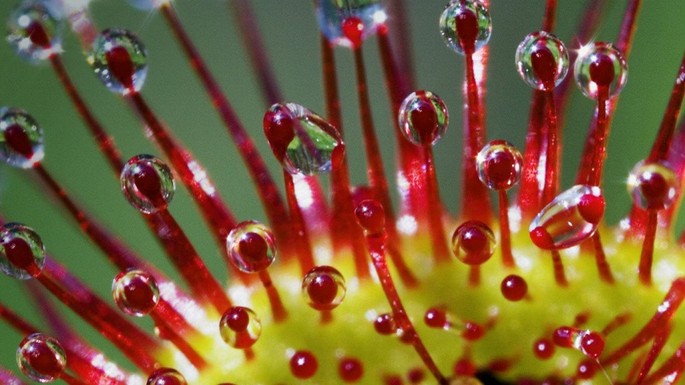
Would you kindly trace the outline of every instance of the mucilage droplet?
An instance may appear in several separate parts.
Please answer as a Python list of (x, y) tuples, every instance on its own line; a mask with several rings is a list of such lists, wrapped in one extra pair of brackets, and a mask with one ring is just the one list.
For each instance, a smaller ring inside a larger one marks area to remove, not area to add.
[(231, 347), (239, 349), (247, 349), (257, 342), (261, 334), (262, 328), (261, 322), (255, 312), (248, 307), (235, 306), (228, 309), (222, 316), (219, 325), (219, 329), (222, 339)]
[(0, 110), (0, 157), (3, 161), (11, 166), (24, 169), (31, 168), (42, 160), (44, 156), (43, 130), (34, 118), (27, 112), (21, 109), (8, 107), (2, 107)]
[(492, 21), (488, 10), (484, 4), (478, 0), (467, 0), (463, 2), (460, 0), (451, 0), (441, 15), (439, 22), (440, 30), (443, 39), (448, 46), (460, 55), (469, 55), (474, 53), (488, 43), (492, 29)]
[(153, 311), (159, 302), (160, 298), (159, 289), (154, 278), (148, 273), (142, 270), (137, 269), (133, 269), (118, 274), (113, 281), (112, 288), (112, 295), (115, 302), (120, 309), (126, 313), (133, 316), (141, 317), (148, 314)]
[(93, 43), (92, 52), (87, 59), (96, 75), (105, 86), (111, 91), (119, 94), (126, 95), (140, 91), (144, 83), (148, 71), (146, 49), (137, 36), (131, 32), (123, 29), (107, 29), (101, 33)]
[(610, 43), (602, 42), (596, 42), (588, 45), (584, 46), (578, 51), (578, 55), (574, 63), (574, 77), (577, 85), (585, 96), (592, 99), (597, 99), (600, 88), (606, 88), (608, 97), (616, 95), (620, 92), (625, 85), (627, 80), (627, 63), (621, 52)]
[(142, 154), (133, 157), (127, 162), (122, 171), (120, 178), (121, 188), (126, 198), (133, 207), (144, 213), (148, 214), (167, 209), (168, 204), (173, 197), (175, 190), (175, 182), (171, 171), (167, 165), (161, 160), (151, 155)]
[(515, 56), (515, 61), (518, 72), (522, 79), (530, 86), (538, 90), (549, 91), (553, 89), (562, 82), (568, 73), (569, 65), (569, 57), (565, 46), (562, 41), (552, 34), (544, 31), (539, 31), (527, 35), (517, 48)]
[(344, 299), (346, 292), (345, 280), (341, 273), (336, 269), (330, 266), (317, 266), (310, 270), (305, 276), (302, 282), (302, 294), (306, 302), (313, 308), (317, 310), (331, 310), (340, 305)]
[(0, 269), (7, 275), (14, 278), (22, 280), (29, 279), (39, 275), (45, 264), (45, 248), (41, 239), (35, 231), (29, 227), (18, 223), (8, 223), (0, 227)]
[(261, 223), (254, 221), (245, 221), (238, 224), (229, 234), (227, 238), (226, 245), (230, 261), (240, 270), (247, 273), (257, 273), (264, 270), (272, 264), (276, 257), (276, 248), (274, 236), (271, 230)]
[(400, 107), (398, 115), (398, 120), (401, 132), (409, 141), (417, 145), (431, 145), (436, 143), (445, 134), (448, 124), (448, 114), (447, 107), (439, 96), (429, 91), (420, 90), (409, 94), (403, 101)]
[(31, 379), (38, 382), (45, 383), (51, 382), (59, 378), (65, 370), (67, 365), (67, 359), (66, 354), (59, 341), (52, 337), (39, 333), (34, 333), (24, 338), (21, 342), (17, 350), (16, 356), (18, 365), (22, 372)]

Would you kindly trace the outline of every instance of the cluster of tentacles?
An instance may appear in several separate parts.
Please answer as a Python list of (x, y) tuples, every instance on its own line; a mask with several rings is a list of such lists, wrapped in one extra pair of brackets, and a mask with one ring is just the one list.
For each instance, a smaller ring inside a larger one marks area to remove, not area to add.
[[(229, 1), (269, 106), (263, 117), (264, 136), (284, 172), (274, 177), (250, 135), (183, 25), (171, 2), (164, 0), (135, 0), (130, 3), (164, 18), (243, 159), (267, 218), (263, 221), (238, 219), (220, 195), (207, 171), (155, 112), (142, 92), (148, 68), (146, 47), (134, 33), (117, 27), (100, 31), (89, 14), (88, 1), (24, 0), (9, 17), (8, 42), (23, 59), (51, 67), (109, 165), (124, 196), (143, 219), (183, 281), (177, 283), (121, 241), (81, 205), (43, 163), (43, 128), (33, 116), (17, 106), (0, 108), (0, 157), (9, 165), (33, 174), (83, 233), (119, 271), (112, 284), (112, 299), (102, 299), (47, 252), (36, 230), (3, 217), (0, 232), (0, 267), (5, 274), (26, 281), (47, 322), (36, 327), (0, 301), (0, 318), (24, 337), (17, 349), (18, 368), (33, 381), (75, 384), (291, 384), (296, 383), (471, 384), (486, 383), (544, 384), (595, 383), (620, 384), (677, 384), (685, 370), (685, 327), (677, 310), (685, 297), (685, 254), (670, 232), (680, 202), (685, 164), (685, 121), (680, 115), (685, 85), (685, 60), (672, 64), (676, 79), (650, 153), (632, 169), (628, 182), (634, 206), (617, 229), (603, 226), (606, 199), (602, 187), (607, 141), (615, 108), (626, 79), (631, 45), (642, 1), (629, 0), (615, 42), (591, 42), (604, 1), (590, 1), (574, 42), (565, 43), (554, 35), (556, 0), (547, 0), (541, 27), (524, 38), (513, 56), (521, 79), (533, 88), (528, 130), (523, 153), (504, 140), (487, 140), (484, 119), (485, 89), (491, 21), (488, 1), (454, 0), (435, 12), (445, 44), (464, 59), (462, 197), (459, 216), (450, 216), (441, 201), (432, 149), (448, 126), (448, 108), (438, 94), (416, 88), (409, 47), (402, 44), (410, 19), (401, 2), (317, 0), (313, 8), (320, 25), (325, 114), (318, 114), (297, 103), (285, 102), (274, 78), (249, 0)], [(123, 158), (112, 137), (76, 87), (62, 59), (62, 23), (80, 39), (96, 78), (130, 107), (160, 154)], [(560, 126), (570, 93), (579, 91), (595, 102), (594, 112), (574, 185), (562, 189), (560, 179)], [(176, 180), (188, 190), (224, 258), (231, 277), (229, 286), (222, 285), (200, 256), (171, 211)], [(352, 186), (347, 159), (357, 153), (345, 145), (338, 82), (349, 77), (356, 85), (368, 184)], [(392, 112), (393, 139), (380, 140), (373, 117), (363, 46), (376, 40)], [(47, 293), (85, 320), (130, 361), (121, 367), (69, 326)], [(396, 143), (399, 207), (394, 207), (379, 146), (384, 140)], [(353, 54), (354, 75), (337, 73), (336, 55)], [(0, 367), (0, 383), (17, 385), (25, 382), (11, 371)], [(147, 331), (128, 317), (150, 317), (155, 329)], [(319, 178), (328, 177), (330, 192), (324, 192)], [(514, 200), (507, 190), (519, 189)]]

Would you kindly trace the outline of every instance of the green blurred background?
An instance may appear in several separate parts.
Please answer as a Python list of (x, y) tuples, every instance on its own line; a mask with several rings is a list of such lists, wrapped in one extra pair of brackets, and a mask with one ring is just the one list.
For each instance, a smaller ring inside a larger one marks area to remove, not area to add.
[[(125, 27), (138, 33), (148, 49), (150, 67), (143, 94), (168, 126), (206, 166), (226, 201), (240, 219), (266, 220), (241, 161), (211, 105), (159, 14), (137, 11), (122, 0), (96, 0), (90, 5), (94, 20), (99, 27)], [(0, 104), (29, 110), (45, 129), (46, 166), (92, 213), (147, 258), (176, 278), (136, 212), (123, 198), (118, 185), (69, 102), (49, 66), (34, 66), (19, 60), (5, 43), (0, 46)], [(644, 1), (629, 67), (628, 83), (621, 96), (613, 124), (604, 184), (608, 203), (607, 223), (616, 223), (631, 205), (624, 182), (633, 165), (645, 156), (658, 128), (685, 45), (685, 2), (680, 0)], [(262, 135), (261, 118), (268, 107), (263, 100), (225, 0), (178, 0), (174, 5), (189, 31), (280, 183), (280, 169)], [(442, 196), (449, 210), (455, 214), (459, 195), (461, 144), (461, 83), (464, 61), (444, 46), (436, 24), (445, 2), (441, 0), (407, 0), (417, 72), (417, 88), (432, 90), (447, 102), (452, 122), (445, 137), (435, 148)], [(271, 61), (285, 98), (324, 113), (318, 31), (310, 0), (252, 0)], [(9, 220), (27, 224), (38, 231), (51, 254), (108, 299), (111, 281), (115, 273), (35, 180), (27, 172), (2, 166), (0, 170), (0, 212)], [(487, 96), (487, 127), (489, 139), (503, 138), (523, 147), (531, 91), (519, 78), (512, 59), (517, 45), (526, 34), (539, 29), (545, 1), (492, 1), (493, 30)], [(126, 159), (139, 153), (160, 154), (146, 140), (141, 125), (120, 98), (106, 90), (93, 75), (75, 38), (65, 30), (63, 59), (77, 86), (106, 128), (113, 134)], [(337, 49), (337, 56), (350, 164), (354, 183), (365, 182), (351, 55), (346, 49)], [(212, 239), (182, 186), (178, 188), (171, 210), (220, 280), (226, 280), (225, 268)], [(582, 143), (592, 113), (593, 103), (574, 90), (564, 129), (563, 167), (564, 187), (571, 185)], [(375, 118), (390, 180), (394, 158), (389, 109), (374, 39), (365, 48)], [(0, 276), (1, 301), (40, 325), (39, 315), (17, 281)], [(567, 43), (573, 35), (585, 1), (560, 0), (557, 35)], [(614, 40), (626, 1), (609, 1), (596, 40)], [(2, 324), (0, 328), (0, 364), (14, 369), (14, 350), (22, 337)], [(81, 329), (87, 338), (110, 353), (112, 348), (87, 327)], [(0, 17), (7, 18), (18, 0), (0, 0)], [(73, 316), (67, 315), (76, 326), (81, 324)]]

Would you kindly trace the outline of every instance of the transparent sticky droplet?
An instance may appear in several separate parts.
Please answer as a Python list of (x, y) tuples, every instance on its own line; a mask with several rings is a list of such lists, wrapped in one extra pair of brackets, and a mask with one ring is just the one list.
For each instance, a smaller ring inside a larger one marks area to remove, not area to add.
[(548, 205), (542, 209), (531, 223), (529, 229), (531, 238), (538, 247), (545, 249), (563, 249), (577, 245), (590, 237), (596, 230), (603, 216), (605, 204), (601, 189), (597, 186), (581, 185), (576, 185), (556, 196)]
[(600, 86), (608, 87), (608, 98), (616, 95), (622, 90), (627, 80), (627, 74), (628, 70), (627, 63), (621, 52), (610, 43), (604, 42), (595, 42), (582, 47), (578, 51), (578, 55), (574, 64), (574, 78), (577, 85), (585, 96), (592, 99), (597, 99)]
[(446, 44), (456, 52), (462, 55), (468, 54), (472, 54), (480, 49), (487, 44), (490, 38), (492, 27), (491, 17), (487, 8), (480, 0), (466, 0), (462, 6), (461, 0), (451, 0), (441, 15), (439, 22), (440, 32)]
[(271, 230), (263, 224), (255, 221), (245, 221), (240, 223), (231, 231), (227, 237), (226, 244), (230, 261), (240, 270), (247, 273), (257, 273), (266, 269), (272, 264), (276, 256), (275, 238)]
[(676, 197), (678, 188), (680, 184), (677, 176), (670, 165), (664, 162), (658, 162), (646, 163), (642, 160), (634, 167), (629, 176), (627, 186), (634, 203), (642, 209), (651, 210), (660, 210), (670, 207), (673, 203)]
[(569, 57), (565, 46), (562, 41), (554, 35), (544, 31), (539, 31), (527, 35), (519, 45), (516, 51), (515, 57), (515, 61), (518, 72), (521, 77), (527, 84), (536, 89), (549, 91), (559, 85), (567, 75), (569, 67)]
[(138, 9), (148, 11), (157, 9), (161, 7), (161, 6), (170, 2), (170, 0), (126, 0), (129, 4)]
[(310, 270), (304, 277), (301, 288), (304, 300), (313, 308), (317, 310), (332, 310), (342, 303), (346, 294), (345, 280), (342, 274), (336, 269), (330, 266), (317, 266)]
[(21, 109), (8, 107), (2, 107), (0, 110), (0, 157), (6, 163), (14, 167), (25, 169), (31, 168), (38, 163), (44, 158), (44, 154), (43, 133), (42, 129), (35, 119), (27, 112)]
[(490, 228), (484, 223), (479, 221), (472, 220), (462, 223), (454, 232), (452, 238), (452, 250), (454, 255), (462, 262), (468, 265), (479, 265), (485, 263), (494, 254), (496, 243), (494, 234)]
[(17, 364), (23, 373), (33, 380), (42, 383), (46, 383), (51, 382), (59, 378), (66, 369), (67, 361), (66, 353), (58, 340), (40, 333), (34, 333), (24, 338), (19, 345), (16, 355)]
[(187, 381), (181, 373), (174, 369), (170, 368), (161, 368), (154, 371), (148, 378), (146, 385), (187, 385)]
[(92, 51), (88, 58), (88, 61), (96, 75), (110, 91), (124, 95), (140, 91), (144, 83), (148, 69), (147, 60), (147, 53), (145, 47), (135, 34), (125, 29), (107, 29), (100, 34), (93, 43)]
[(39, 235), (31, 228), (22, 224), (14, 223), (8, 223), (0, 227), (0, 269), (7, 275), (16, 279), (25, 280), (32, 278), (42, 270), (45, 264), (45, 247)]
[(63, 17), (59, 9), (50, 1), (43, 0), (39, 1), (25, 1), (18, 6), (11, 15), (8, 21), (8, 30), (7, 41), (19, 57), (31, 63), (38, 63), (47, 59), (52, 55), (61, 53), (61, 35), (63, 27)]
[(489, 188), (493, 190), (506, 190), (514, 186), (520, 180), (523, 161), (523, 157), (516, 147), (504, 140), (493, 140), (483, 147), (476, 157), (476, 163), (479, 179)]
[(235, 306), (228, 309), (223, 315), (220, 321), (219, 328), (222, 339), (231, 347), (239, 349), (245, 349), (249, 348), (257, 342), (261, 334), (262, 328), (261, 321), (255, 312), (251, 308)]
[(278, 103), (271, 106), (264, 118), (264, 131), (274, 154), (281, 163), (285, 170), (291, 174), (302, 174), (309, 175), (329, 172), (335, 164), (341, 157), (344, 145), (338, 130), (318, 115), (298, 104), (292, 103)]
[[(387, 16), (384, 6), (380, 0), (322, 0), (317, 2), (316, 14), (320, 29), (323, 34), (331, 43), (339, 46), (352, 47), (361, 42), (370, 36), (374, 35), (381, 26), (385, 24)], [(358, 23), (358, 29), (357, 36), (350, 36), (350, 32), (345, 30), (345, 21), (356, 20)], [(355, 41), (349, 40), (352, 37)]]
[(153, 311), (159, 302), (160, 298), (159, 289), (154, 278), (147, 272), (137, 269), (133, 269), (118, 274), (113, 281), (112, 288), (112, 294), (114, 301), (121, 310), (130, 315), (140, 317), (148, 314)]
[(143, 154), (132, 157), (126, 164), (122, 170), (120, 177), (121, 188), (126, 198), (133, 207), (146, 214), (157, 212), (161, 210), (165, 210), (172, 199), (175, 191), (175, 182), (171, 171), (167, 165), (161, 160), (151, 155)]
[(398, 116), (399, 127), (404, 136), (411, 142), (418, 145), (433, 144), (440, 140), (446, 131), (449, 121), (447, 108), (442, 99), (437, 95), (429, 91), (420, 90), (412, 93), (404, 99), (399, 109)]

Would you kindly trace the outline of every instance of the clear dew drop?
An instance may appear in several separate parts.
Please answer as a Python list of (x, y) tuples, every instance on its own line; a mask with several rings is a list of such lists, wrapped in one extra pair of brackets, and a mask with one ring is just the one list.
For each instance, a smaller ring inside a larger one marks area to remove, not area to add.
[(264, 116), (263, 125), (264, 131), (273, 153), (281, 163), (285, 170), (291, 174), (302, 174), (309, 175), (329, 172), (335, 164), (341, 160), (344, 149), (343, 141), (337, 129), (331, 125), (321, 117), (301, 105), (293, 103), (278, 103), (271, 106)]
[(95, 74), (110, 91), (120, 94), (125, 95), (140, 91), (144, 83), (148, 69), (146, 49), (136, 35), (126, 29), (107, 29), (100, 34), (93, 43), (92, 51), (89, 56), (88, 60)]
[(262, 271), (269, 267), (275, 259), (276, 253), (275, 239), (271, 230), (263, 224), (255, 221), (245, 221), (240, 223), (231, 231), (227, 237), (226, 244), (230, 261), (240, 270), (247, 273), (257, 273)]
[(621, 52), (610, 43), (602, 42), (597, 42), (581, 47), (574, 64), (574, 76), (576, 83), (584, 95), (589, 98), (594, 99), (598, 99), (598, 90), (602, 87), (607, 87), (609, 97), (616, 95), (621, 91), (627, 80), (627, 64)]
[(52, 337), (47, 336), (41, 333), (34, 333), (24, 338), (19, 345), (16, 355), (17, 364), (23, 373), (33, 380), (42, 383), (46, 383), (51, 382), (59, 378), (65, 370), (67, 365), (67, 359), (66, 354), (59, 341)]
[(118, 274), (113, 281), (112, 288), (112, 294), (114, 301), (121, 310), (130, 315), (140, 317), (148, 314), (153, 311), (159, 302), (160, 298), (159, 289), (154, 278), (148, 273), (142, 270), (134, 269)]
[(448, 124), (448, 110), (442, 99), (437, 95), (429, 91), (420, 90), (412, 93), (405, 98), (400, 107), (398, 115), (398, 120), (401, 132), (410, 142), (419, 145), (432, 145), (439, 141), (446, 131)]
[(14, 167), (25, 169), (31, 168), (42, 160), (44, 156), (43, 133), (42, 129), (33, 117), (27, 112), (21, 109), (8, 107), (1, 107), (0, 112), (0, 156), (4, 162)]
[(168, 204), (172, 199), (175, 191), (175, 184), (172, 172), (166, 164), (161, 160), (151, 155), (142, 154), (133, 157), (128, 161), (122, 170), (120, 177), (121, 188), (126, 198), (133, 207), (142, 212), (147, 214), (154, 213), (167, 208)]
[(38, 63), (47, 59), (52, 55), (61, 53), (61, 35), (63, 27), (63, 17), (55, 5), (48, 1), (25, 1), (18, 6), (11, 15), (8, 21), (8, 30), (7, 41), (19, 57), (31, 63)]
[(634, 203), (640, 208), (648, 210), (659, 210), (667, 208), (671, 206), (676, 198), (678, 188), (680, 184), (677, 175), (667, 163), (663, 162), (653, 162), (651, 163), (639, 162), (630, 173), (627, 186)]
[(181, 373), (174, 369), (170, 368), (161, 368), (154, 371), (148, 378), (146, 385), (187, 385), (187, 381)]
[(320, 29), (324, 36), (334, 45), (349, 47), (358, 47), (367, 38), (375, 34), (381, 26), (385, 24), (387, 17), (384, 6), (380, 0), (322, 0), (317, 2), (316, 14)]
[(479, 265), (485, 263), (494, 254), (496, 242), (494, 234), (490, 228), (484, 223), (479, 221), (472, 220), (462, 223), (454, 232), (452, 238), (452, 250), (454, 255), (462, 262), (468, 265)]
[(605, 204), (601, 189), (597, 186), (581, 185), (575, 185), (557, 196), (541, 210), (531, 223), (529, 229), (531, 239), (539, 248), (551, 250), (568, 248), (579, 244), (590, 237), (596, 230), (604, 214)]
[(248, 307), (235, 306), (228, 309), (222, 316), (219, 325), (220, 334), (223, 340), (230, 346), (237, 349), (245, 349), (249, 348), (256, 343), (260, 336), (262, 331), (261, 321), (255, 312)]
[(515, 56), (515, 61), (518, 73), (524, 81), (530, 86), (539, 90), (550, 91), (560, 84), (567, 75), (569, 67), (569, 57), (565, 45), (554, 35), (541, 30), (527, 35), (517, 48)]
[(24, 280), (32, 278), (38, 275), (45, 265), (45, 248), (39, 235), (32, 229), (27, 226), (16, 223), (10, 223), (3, 225), (0, 229), (0, 269), (7, 275), (17, 279)]
[(478, 0), (467, 0), (463, 3), (459, 0), (451, 0), (441, 15), (439, 22), (440, 31), (444, 41), (448, 46), (456, 52), (462, 55), (467, 55), (472, 54), (487, 44), (490, 38), (492, 27), (491, 17), (488, 10), (484, 4)]
[(342, 303), (346, 294), (346, 289), (344, 277), (338, 270), (330, 266), (316, 266), (308, 272), (304, 277), (301, 288), (303, 297), (309, 306), (317, 310), (332, 310)]
[(514, 186), (520, 180), (523, 161), (523, 157), (516, 147), (509, 143), (503, 140), (493, 140), (483, 147), (476, 157), (476, 165), (479, 178), (487, 187), (493, 190), (506, 190)]

